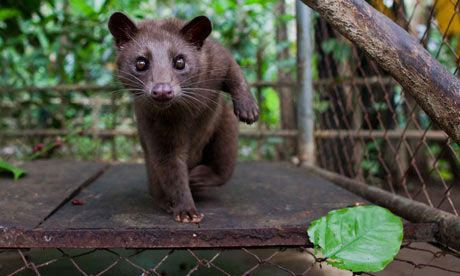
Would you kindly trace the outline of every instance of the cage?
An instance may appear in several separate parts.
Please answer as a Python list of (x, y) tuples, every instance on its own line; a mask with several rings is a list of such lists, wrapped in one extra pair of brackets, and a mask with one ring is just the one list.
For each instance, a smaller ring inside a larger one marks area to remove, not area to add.
[[(24, 165), (29, 175), (20, 181), (2, 180), (2, 211), (0, 241), (0, 272), (5, 275), (54, 274), (64, 271), (78, 275), (150, 275), (338, 275), (345, 272), (331, 269), (322, 256), (315, 255), (306, 233), (309, 223), (329, 211), (363, 201), (385, 207), (404, 219), (404, 242), (396, 258), (378, 275), (414, 273), (425, 275), (460, 275), (460, 221), (458, 214), (460, 203), (459, 106), (460, 102), (458, 74), (458, 2), (448, 0), (426, 1), (295, 1), (296, 25), (281, 21), (275, 31), (280, 41), (288, 39), (290, 30), (296, 29), (296, 81), (291, 72), (279, 65), (276, 81), (267, 81), (263, 75), (263, 45), (257, 45), (253, 64), (247, 68), (255, 75), (251, 86), (262, 110), (270, 110), (268, 98), (275, 96), (279, 102), (279, 121), (271, 125), (265, 119), (251, 127), (241, 126), (240, 158), (255, 160), (241, 162), (229, 184), (198, 196), (198, 206), (209, 214), (200, 227), (176, 224), (167, 216), (150, 208), (142, 165), (121, 162), (120, 151), (134, 151), (132, 160), (139, 160), (141, 155), (133, 123), (129, 98), (118, 92), (120, 85), (66, 84), (48, 87), (20, 84), (3, 87), (0, 95), (5, 128), (0, 135), (2, 145), (23, 144), (30, 148), (45, 139), (54, 149), (57, 136), (88, 144), (99, 144), (88, 160), (104, 156), (99, 162), (54, 159), (33, 161)], [(49, 128), (49, 115), (45, 115), (44, 128), (30, 128), (35, 123), (15, 114), (16, 100), (31, 101), (36, 97), (54, 98), (58, 113), (78, 103), (92, 121), (82, 129), (73, 126), (84, 124), (79, 117), (70, 128)], [(76, 152), (69, 146), (67, 155), (50, 152), (40, 158), (73, 156)], [(286, 47), (277, 52), (276, 59), (286, 59), (291, 54)], [(284, 1), (279, 1), (274, 12), (278, 16), (285, 14)], [(84, 205), (72, 203), (77, 197)], [(126, 191), (126, 182), (131, 184), (131, 191)]]

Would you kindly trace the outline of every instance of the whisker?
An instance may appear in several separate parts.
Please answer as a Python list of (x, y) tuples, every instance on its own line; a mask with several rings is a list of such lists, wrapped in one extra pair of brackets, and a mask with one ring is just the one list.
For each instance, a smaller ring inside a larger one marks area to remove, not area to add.
[(132, 73), (131, 72), (120, 69), (118, 69), (118, 71), (134, 78), (140, 82), (143, 83), (145, 83), (135, 75)]
[[(223, 81), (232, 80), (228, 78), (206, 78), (208, 79), (194, 82), (188, 84), (188, 86), (192, 86), (194, 85), (201, 84), (213, 81)], [(181, 82), (179, 84), (181, 85), (185, 82)]]
[[(139, 94), (143, 94), (144, 90), (140, 89), (130, 88), (123, 88), (119, 89), (110, 91), (109, 92), (113, 95), (121, 94), (120, 95), (125, 91), (129, 91), (134, 93), (133, 94), (139, 93)], [(140, 93), (138, 92), (142, 92)]]
[[(219, 66), (213, 65), (212, 67), (204, 66), (194, 65), (194, 68), (200, 69), (200, 72), (209, 71), (217, 71), (215, 70), (221, 71), (228, 70), (232, 67), (227, 64), (225, 65)], [(251, 69), (251, 70), (255, 68), (255, 66), (249, 66), (237, 65), (242, 69)], [(208, 70), (203, 70), (203, 69), (207, 69)]]
[[(232, 95), (223, 91), (210, 89), (204, 88), (197, 88), (185, 87), (187, 88), (182, 88), (183, 91), (191, 92), (200, 91), (200, 90), (205, 91), (211, 92), (211, 93), (224, 95), (226, 97), (231, 97), (229, 98), (234, 99), (236, 98)], [(196, 95), (200, 95), (202, 94), (198, 94)]]
[(186, 87), (182, 88), (182, 90), (197, 91), (203, 90), (204, 91), (214, 92), (219, 94), (221, 93), (225, 93), (224, 91), (213, 89), (206, 88), (194, 87)]
[[(121, 72), (128, 75), (129, 76), (130, 76), (137, 80), (142, 84), (145, 86), (145, 83), (143, 81), (133, 74), (127, 71), (126, 71), (119, 69), (119, 72)], [(123, 75), (119, 75), (119, 77), (121, 76)]]
[(135, 79), (134, 79), (129, 76), (118, 75), (118, 78), (121, 79), (130, 81), (136, 83), (141, 83), (139, 80)]
[(143, 84), (138, 81), (137, 81), (134, 79), (129, 78), (120, 76), (120, 80), (121, 79), (126, 82), (128, 83), (126, 85), (122, 84), (125, 88), (126, 86), (127, 85), (137, 87), (140, 86), (144, 86)]
[(141, 43), (139, 43), (135, 40), (133, 36), (132, 36), (128, 33), (126, 33), (130, 39), (131, 39), (140, 47), (138, 48), (142, 48), (143, 47), (139, 44)]
[(190, 94), (189, 91), (183, 91), (185, 95), (186, 94), (187, 95), (196, 97), (197, 96), (202, 97), (200, 98), (205, 99), (209, 101), (210, 101), (215, 104), (218, 105), (218, 102), (211, 98), (207, 97), (204, 95), (199, 94), (195, 93), (196, 94)]
[(198, 99), (189, 95), (183, 95), (184, 97), (184, 99), (188, 99), (193, 101), (199, 104), (192, 104), (191, 102), (191, 106), (196, 109), (197, 107), (200, 110), (210, 109), (210, 108), (207, 104), (202, 102)]
[[(192, 99), (199, 103), (206, 109), (211, 109), (212, 107), (206, 102), (202, 101), (194, 96), (196, 96), (197, 95), (187, 94), (184, 93), (183, 96), (186, 98)], [(219, 103), (214, 101), (214, 100), (207, 98), (206, 99), (211, 101), (212, 102), (216, 105), (220, 104)]]
[(193, 113), (193, 108), (190, 107), (191, 103), (188, 102), (185, 98), (181, 97), (179, 97), (178, 102), (180, 103), (179, 105), (182, 109), (182, 105), (186, 110), (187, 108), (187, 110), (191, 115), (192, 116), (194, 117), (195, 115), (194, 111)]
[(189, 99), (191, 99), (200, 104), (205, 104), (198, 99), (188, 94), (184, 94), (186, 93), (182, 94), (182, 97)]
[[(181, 83), (185, 82), (195, 77), (197, 77), (201, 75), (206, 73), (219, 72), (230, 69), (227, 67), (224, 67), (220, 68), (208, 68), (208, 70), (200, 70), (196, 73), (191, 75), (190, 77), (186, 79), (181, 81)], [(197, 69), (202, 69), (198, 66), (196, 66)]]

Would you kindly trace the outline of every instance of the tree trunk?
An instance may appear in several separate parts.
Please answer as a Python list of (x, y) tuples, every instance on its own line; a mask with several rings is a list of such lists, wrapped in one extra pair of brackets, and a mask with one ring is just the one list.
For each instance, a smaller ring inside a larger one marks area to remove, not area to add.
[[(281, 129), (295, 129), (296, 127), (295, 109), (294, 98), (294, 91), (288, 87), (278, 87), (278, 92), (280, 104)], [(278, 45), (288, 40), (287, 33), (287, 27), (285, 22), (280, 21), (281, 15), (285, 14), (285, 0), (279, 0), (275, 7), (276, 21), (276, 40)], [(296, 140), (293, 138), (285, 138), (281, 148), (278, 149), (279, 155), (282, 159), (287, 159), (296, 152)], [(284, 82), (285, 81), (292, 81), (291, 74), (281, 67), (278, 70), (278, 81)], [(286, 60), (289, 56), (289, 51), (288, 47), (284, 47), (277, 55), (277, 60), (279, 61)]]

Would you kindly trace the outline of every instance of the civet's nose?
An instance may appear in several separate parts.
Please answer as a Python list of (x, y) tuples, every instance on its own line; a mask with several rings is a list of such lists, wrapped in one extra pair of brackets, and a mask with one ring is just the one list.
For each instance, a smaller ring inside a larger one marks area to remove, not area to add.
[(151, 92), (151, 96), (156, 100), (161, 102), (165, 102), (171, 100), (174, 96), (171, 85), (168, 83), (159, 83), (155, 85), (154, 86)]

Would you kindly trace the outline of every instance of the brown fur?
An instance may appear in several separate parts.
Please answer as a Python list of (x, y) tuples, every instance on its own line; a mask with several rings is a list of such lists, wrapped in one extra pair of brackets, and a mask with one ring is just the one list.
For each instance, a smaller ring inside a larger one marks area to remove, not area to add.
[[(117, 63), (119, 77), (124, 86), (134, 94), (134, 104), (140, 140), (144, 151), (149, 184), (149, 191), (158, 204), (171, 213), (178, 222), (200, 222), (203, 216), (197, 211), (192, 197), (191, 188), (202, 188), (224, 184), (230, 177), (235, 167), (237, 156), (238, 133), (237, 120), (219, 90), (231, 94), (235, 113), (241, 121), (251, 123), (257, 120), (259, 112), (257, 105), (250, 92), (246, 81), (241, 70), (228, 51), (216, 41), (207, 37), (212, 29), (209, 20), (203, 16), (186, 23), (176, 19), (148, 20), (136, 24), (120, 13), (114, 13), (110, 19), (109, 28), (115, 39), (115, 43), (118, 49)], [(167, 104), (155, 102), (151, 96), (152, 87), (159, 83), (169, 83), (175, 97)], [(149, 71), (137, 72), (134, 64), (139, 56), (147, 58), (150, 63)], [(181, 72), (172, 67), (173, 58), (179, 54), (183, 56), (188, 67)]]

